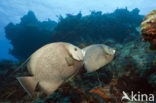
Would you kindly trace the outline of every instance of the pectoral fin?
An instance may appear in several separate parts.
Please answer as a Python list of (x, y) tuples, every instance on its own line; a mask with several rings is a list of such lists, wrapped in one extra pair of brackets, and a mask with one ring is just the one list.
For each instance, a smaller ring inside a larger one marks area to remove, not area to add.
[(73, 65), (73, 59), (71, 57), (67, 56), (66, 55), (65, 59), (67, 62), (69, 66)]
[(103, 53), (104, 55), (108, 54), (105, 49), (103, 49)]
[(102, 50), (103, 55), (104, 55), (108, 54), (106, 50), (101, 46), (100, 47)]
[(29, 76), (25, 77), (18, 77), (16, 78), (24, 89), (27, 93), (31, 96), (35, 90), (36, 87), (38, 82), (33, 76)]

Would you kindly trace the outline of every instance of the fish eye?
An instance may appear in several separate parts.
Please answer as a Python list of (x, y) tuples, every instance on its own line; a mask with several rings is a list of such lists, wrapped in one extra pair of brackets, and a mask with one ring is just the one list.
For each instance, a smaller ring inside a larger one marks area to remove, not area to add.
[(73, 50), (77, 51), (77, 48), (76, 48)]

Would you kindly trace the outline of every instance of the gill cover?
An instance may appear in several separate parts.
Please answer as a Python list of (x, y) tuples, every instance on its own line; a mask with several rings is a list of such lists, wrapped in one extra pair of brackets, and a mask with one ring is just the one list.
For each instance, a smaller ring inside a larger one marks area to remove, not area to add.
[(81, 49), (73, 45), (69, 45), (68, 44), (67, 49), (73, 58), (74, 59), (78, 61), (82, 61), (83, 59), (83, 54)]

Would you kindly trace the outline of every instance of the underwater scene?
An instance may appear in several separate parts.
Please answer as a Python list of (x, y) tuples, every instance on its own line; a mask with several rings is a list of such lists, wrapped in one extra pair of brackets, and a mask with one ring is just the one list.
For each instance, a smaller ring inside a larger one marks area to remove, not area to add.
[(0, 3), (0, 103), (156, 103), (156, 5), (155, 0), (139, 0), (135, 1), (129, 0), (66, 0), (46, 0), (42, 1), (36, 0), (1, 0)]

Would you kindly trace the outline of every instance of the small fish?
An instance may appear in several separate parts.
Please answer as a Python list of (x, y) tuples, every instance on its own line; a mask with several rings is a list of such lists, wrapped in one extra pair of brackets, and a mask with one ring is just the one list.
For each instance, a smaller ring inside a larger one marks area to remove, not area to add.
[(88, 73), (93, 72), (99, 69), (113, 60), (115, 52), (115, 50), (103, 44), (94, 44), (96, 45), (91, 45), (87, 47), (82, 49), (84, 57), (84, 67), (87, 71)]
[(71, 44), (63, 42), (58, 42), (54, 43), (48, 44), (42, 47), (32, 54), (27, 64), (27, 67), (29, 72), (32, 76), (21, 77), (17, 77), (17, 79), (22, 86), (29, 95), (31, 95), (33, 94), (36, 87), (37, 86), (39, 86), (42, 91), (46, 94), (49, 95), (53, 93), (57, 88), (67, 80), (78, 72), (81, 68), (83, 64), (83, 57), (82, 50), (79, 48)]

